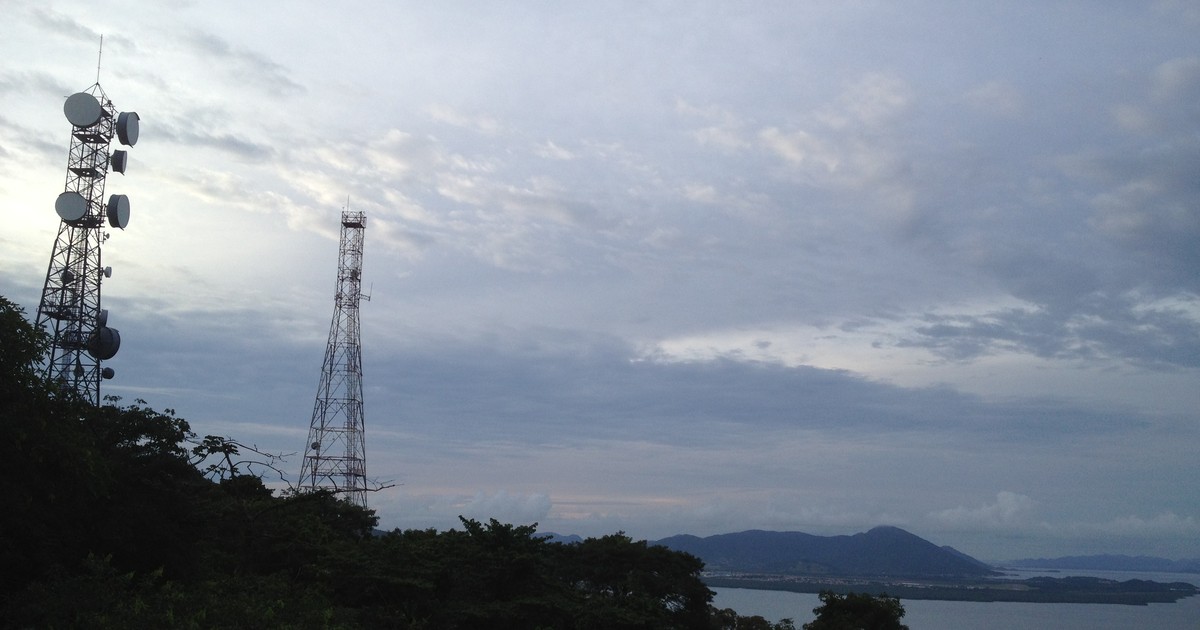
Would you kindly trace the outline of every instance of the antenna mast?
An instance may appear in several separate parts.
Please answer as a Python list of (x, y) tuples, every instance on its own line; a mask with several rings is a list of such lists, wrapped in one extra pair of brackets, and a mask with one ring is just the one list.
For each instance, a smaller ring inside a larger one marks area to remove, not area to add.
[(108, 151), (115, 135), (123, 145), (134, 146), (139, 136), (139, 116), (133, 112), (118, 113), (98, 83), (66, 99), (63, 110), (72, 127), (65, 187), (53, 204), (61, 222), (50, 260), (36, 319), (37, 326), (48, 330), (51, 340), (45, 371), (46, 378), (94, 405), (100, 402), (100, 381), (114, 377), (112, 368), (101, 368), (101, 362), (113, 358), (120, 346), (120, 335), (116, 329), (108, 327), (108, 312), (101, 307), (101, 282), (111, 276), (112, 269), (101, 264), (101, 245), (109, 238), (104, 226), (125, 229), (129, 219), (129, 201), (125, 195), (111, 195), (104, 204), (105, 182), (109, 169), (124, 175), (128, 154), (123, 150)]
[(334, 312), (322, 372), (310, 425), (309, 437), (302, 462), (299, 486), (302, 491), (329, 490), (362, 507), (366, 507), (365, 447), (359, 314), (359, 301), (369, 298), (361, 293), (361, 277), (365, 223), (365, 213), (342, 211), (339, 247), (339, 263)]

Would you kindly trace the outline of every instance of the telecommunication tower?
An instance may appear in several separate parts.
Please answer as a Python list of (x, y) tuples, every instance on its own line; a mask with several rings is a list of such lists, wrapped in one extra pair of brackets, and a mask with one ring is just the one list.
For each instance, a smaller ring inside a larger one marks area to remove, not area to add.
[(334, 312), (319, 386), (311, 421), (308, 441), (302, 462), (299, 486), (301, 490), (314, 491), (320, 489), (330, 490), (360, 506), (366, 507), (365, 447), (359, 314), (359, 301), (370, 298), (361, 293), (361, 276), (365, 227), (365, 213), (342, 211), (339, 246), (339, 261)]
[(123, 150), (108, 151), (114, 134), (124, 146), (134, 146), (139, 136), (139, 116), (133, 112), (118, 113), (98, 82), (89, 88), (65, 99), (64, 113), (72, 128), (65, 187), (54, 203), (60, 223), (50, 260), (35, 324), (47, 330), (52, 338), (45, 371), (48, 380), (96, 405), (100, 403), (100, 381), (114, 377), (114, 370), (100, 365), (117, 353), (121, 340), (118, 330), (108, 327), (108, 311), (101, 307), (101, 286), (104, 279), (111, 277), (112, 268), (102, 266), (101, 245), (110, 237), (104, 226), (123, 230), (128, 225), (130, 206), (126, 195), (114, 194), (104, 203), (105, 182), (109, 170), (124, 174), (127, 163), (127, 152)]

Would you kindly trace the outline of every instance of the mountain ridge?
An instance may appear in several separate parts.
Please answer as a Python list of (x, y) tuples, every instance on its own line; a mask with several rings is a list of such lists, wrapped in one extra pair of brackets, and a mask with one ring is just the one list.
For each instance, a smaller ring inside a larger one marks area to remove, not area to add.
[(820, 536), (799, 532), (782, 532), (755, 530), (701, 537), (685, 534), (665, 538), (654, 542), (674, 550), (688, 552), (704, 561), (708, 571), (830, 576), (951, 577), (974, 577), (998, 574), (991, 566), (952, 548), (944, 548), (897, 527), (879, 526), (863, 532), (850, 535)]

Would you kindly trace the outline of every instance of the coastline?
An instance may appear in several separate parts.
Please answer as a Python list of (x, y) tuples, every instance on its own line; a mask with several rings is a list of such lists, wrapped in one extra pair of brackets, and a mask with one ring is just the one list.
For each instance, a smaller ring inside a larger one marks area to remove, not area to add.
[(1153, 603), (1173, 603), (1200, 593), (1200, 587), (1186, 582), (1160, 582), (1136, 579), (1121, 581), (1090, 576), (1036, 577), (1021, 579), (990, 578), (986, 579), (950, 579), (807, 576), (769, 574), (722, 573), (705, 575), (703, 579), (709, 587), (734, 588), (812, 593), (828, 590), (840, 593), (859, 592), (888, 595), (902, 599), (977, 602), (1112, 604), (1143, 606)]

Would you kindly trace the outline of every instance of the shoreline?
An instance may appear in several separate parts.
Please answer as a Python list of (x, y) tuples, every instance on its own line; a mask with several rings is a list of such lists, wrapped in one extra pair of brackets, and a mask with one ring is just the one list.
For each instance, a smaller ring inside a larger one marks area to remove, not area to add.
[(839, 593), (863, 592), (913, 600), (993, 602), (1112, 604), (1143, 606), (1153, 603), (1175, 603), (1182, 599), (1200, 594), (1200, 587), (1184, 582), (1166, 583), (1135, 579), (1123, 581), (1092, 577), (1039, 577), (1023, 579), (954, 579), (809, 576), (766, 574), (723, 573), (706, 575), (702, 577), (707, 586), (807, 593), (817, 593), (827, 590)]

